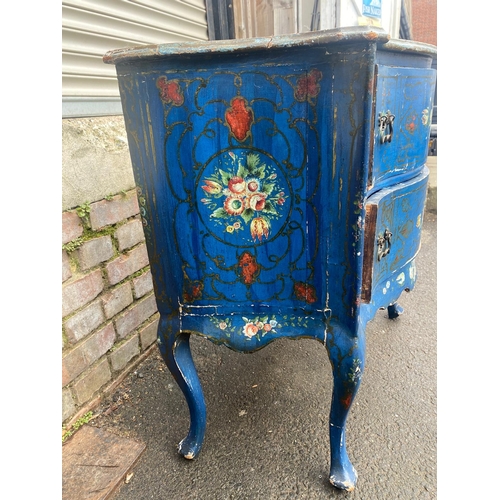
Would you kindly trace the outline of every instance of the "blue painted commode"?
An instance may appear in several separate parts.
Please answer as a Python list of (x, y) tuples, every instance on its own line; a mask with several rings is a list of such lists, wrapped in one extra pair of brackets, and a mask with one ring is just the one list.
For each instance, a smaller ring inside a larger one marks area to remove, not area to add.
[(401, 293), (414, 287), (416, 278), (415, 257), (419, 249), (428, 177), (426, 162), (436, 75), (430, 64), (437, 50), (431, 45), (389, 39), (381, 29), (360, 27), (269, 38), (171, 44), (116, 50), (105, 55), (104, 62), (116, 65), (128, 139), (160, 317), (158, 341), (162, 356), (186, 397), (191, 419), (189, 433), (179, 446), (179, 452), (188, 459), (199, 454), (205, 433), (206, 413), (203, 395), (189, 348), (190, 334), (197, 334), (241, 352), (252, 352), (281, 337), (312, 337), (324, 344), (332, 364), (334, 383), (330, 421), (331, 466), (330, 482), (339, 489), (353, 490), (358, 476), (346, 452), (345, 423), (365, 368), (365, 325), (382, 306), (395, 318), (402, 311), (396, 302)]

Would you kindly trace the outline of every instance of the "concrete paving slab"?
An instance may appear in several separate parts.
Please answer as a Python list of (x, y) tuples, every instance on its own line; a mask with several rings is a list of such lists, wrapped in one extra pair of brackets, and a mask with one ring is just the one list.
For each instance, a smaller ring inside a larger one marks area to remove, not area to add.
[(62, 475), (63, 479), (62, 494), (62, 500), (105, 500), (113, 493), (115, 489), (124, 479), (129, 470), (133, 466), (145, 449), (145, 444), (131, 439), (122, 437), (104, 430), (86, 425), (74, 434), (63, 447), (62, 454)]

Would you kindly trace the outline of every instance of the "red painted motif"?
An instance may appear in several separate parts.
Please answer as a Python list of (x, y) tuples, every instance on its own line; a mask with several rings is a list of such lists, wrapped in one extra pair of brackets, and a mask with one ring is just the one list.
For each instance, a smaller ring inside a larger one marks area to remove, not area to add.
[(171, 103), (176, 106), (181, 106), (184, 102), (184, 97), (180, 86), (177, 80), (168, 81), (166, 77), (163, 76), (158, 78), (156, 85), (160, 92), (160, 96), (161, 100), (167, 104)]
[(239, 257), (238, 265), (240, 268), (240, 272), (243, 283), (247, 285), (254, 283), (260, 271), (260, 267), (256, 260), (254, 255), (249, 252), (245, 251)]
[(342, 405), (345, 409), (349, 409), (351, 405), (353, 396), (350, 392), (347, 396), (342, 399), (341, 400)]
[(262, 217), (258, 217), (253, 219), (250, 226), (250, 230), (252, 238), (255, 241), (257, 238), (261, 242), (263, 237), (268, 238), (269, 234), (269, 224), (267, 220)]
[(410, 133), (414, 133), (416, 129), (417, 126), (416, 121), (416, 116), (414, 115), (412, 115), (410, 120), (406, 122), (406, 128)]
[(246, 139), (250, 134), (250, 129), (254, 119), (254, 115), (252, 109), (247, 105), (247, 101), (241, 97), (234, 97), (231, 102), (231, 107), (226, 110), (225, 117), (228, 126), (232, 134), (240, 142)]
[(294, 285), (294, 292), (297, 298), (309, 304), (311, 304), (317, 301), (316, 293), (315, 288), (311, 285), (304, 282), (296, 282)]
[(187, 284), (184, 291), (183, 295), (184, 301), (190, 303), (196, 300), (200, 300), (202, 296), (203, 283), (199, 281), (194, 281)]
[(302, 102), (306, 101), (308, 99), (316, 97), (319, 93), (320, 89), (319, 81), (322, 77), (322, 72), (316, 69), (313, 69), (305, 75), (297, 79), (297, 85), (294, 94), (297, 101)]

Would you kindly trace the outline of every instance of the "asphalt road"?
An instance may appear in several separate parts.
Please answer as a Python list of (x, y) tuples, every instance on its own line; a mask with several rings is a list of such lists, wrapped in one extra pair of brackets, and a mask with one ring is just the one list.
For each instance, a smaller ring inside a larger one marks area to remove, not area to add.
[(332, 386), (331, 370), (325, 348), (315, 340), (280, 340), (253, 354), (240, 354), (196, 336), (192, 338), (192, 351), (204, 390), (207, 406), (207, 429), (202, 451), (195, 461), (187, 461), (177, 454), (176, 445), (187, 433), (189, 418), (184, 398), (156, 351), (127, 378), (116, 393), (96, 413), (109, 409), (108, 414), (96, 418), (91, 424), (146, 443), (147, 448), (133, 469), (133, 478), (112, 495), (112, 500), (227, 499), (308, 499), (347, 498), (354, 500), (437, 499), (437, 459), (436, 455), (437, 421), (436, 397), (437, 393), (437, 284), (436, 271), (437, 215), (427, 211), (423, 227), (422, 246), (417, 262), (418, 279), (414, 291), (403, 294), (399, 302), (406, 311), (397, 320), (388, 320), (386, 311), (380, 311), (368, 325), (366, 366), (361, 386), (350, 413), (347, 428), (347, 447), (359, 477), (356, 491), (349, 493), (336, 490), (328, 483), (329, 463), (328, 420)]

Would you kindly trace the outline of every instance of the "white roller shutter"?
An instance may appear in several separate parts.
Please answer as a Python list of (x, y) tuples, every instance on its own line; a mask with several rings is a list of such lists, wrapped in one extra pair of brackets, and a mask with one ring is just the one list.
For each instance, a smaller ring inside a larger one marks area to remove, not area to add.
[(109, 50), (146, 44), (185, 41), (208, 40), (205, 0), (63, 0), (62, 5), (62, 69), (63, 117), (91, 116), (121, 114), (121, 107), (114, 66), (106, 65), (102, 62), (102, 56)]

